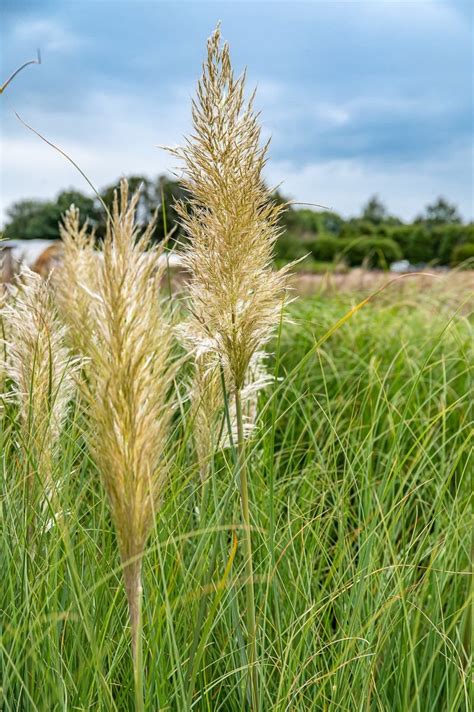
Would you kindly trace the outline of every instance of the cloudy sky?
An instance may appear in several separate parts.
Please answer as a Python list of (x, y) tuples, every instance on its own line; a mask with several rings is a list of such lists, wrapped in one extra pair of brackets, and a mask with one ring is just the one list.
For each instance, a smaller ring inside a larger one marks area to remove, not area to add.
[(220, 19), (224, 36), (229, 40), (236, 70), (248, 67), (249, 85), (258, 85), (257, 104), (262, 113), (265, 134), (273, 136), (267, 179), (270, 184), (282, 183), (283, 192), (296, 200), (326, 205), (346, 216), (357, 214), (369, 195), (377, 193), (392, 213), (409, 220), (441, 193), (458, 205), (465, 219), (472, 219), (472, 3), (453, 0), (364, 1), (232, 0), (213, 2), (198, 0), (1, 0), (1, 81), (25, 60), (34, 57), (37, 46), (42, 50), (43, 65), (26, 68), (0, 98), (1, 144), (0, 221), (11, 201), (27, 197), (52, 197), (61, 189), (72, 186), (88, 191), (86, 183), (70, 164), (19, 123), (13, 111), (68, 153), (99, 188), (126, 173), (154, 175), (174, 168), (173, 160), (156, 145), (176, 145), (190, 129), (190, 102), (205, 50), (205, 40)]

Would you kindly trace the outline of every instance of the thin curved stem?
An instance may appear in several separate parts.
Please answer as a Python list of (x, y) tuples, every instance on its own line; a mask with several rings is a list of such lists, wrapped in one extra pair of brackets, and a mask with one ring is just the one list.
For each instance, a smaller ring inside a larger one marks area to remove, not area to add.
[(142, 592), (141, 575), (142, 561), (139, 559), (125, 566), (124, 573), (125, 586), (128, 600), (131, 630), (132, 653), (134, 677), (135, 703), (135, 712), (144, 712), (143, 684), (143, 659), (142, 636)]
[(255, 603), (253, 572), (253, 560), (252, 549), (247, 470), (241, 396), (240, 389), (235, 392), (235, 398), (237, 425), (237, 464), (240, 487), (242, 517), (244, 526), (245, 563), (246, 581), (246, 607), (247, 629), (247, 662), (248, 666), (251, 708), (256, 712), (258, 705), (257, 651), (256, 638), (256, 626)]

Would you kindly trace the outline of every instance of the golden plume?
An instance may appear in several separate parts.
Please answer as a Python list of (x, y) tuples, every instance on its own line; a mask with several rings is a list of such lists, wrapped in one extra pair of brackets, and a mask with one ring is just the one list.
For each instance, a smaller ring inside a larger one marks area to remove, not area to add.
[(67, 331), (58, 316), (50, 283), (28, 269), (24, 269), (18, 276), (9, 298), (3, 306), (2, 311), (7, 336), (5, 344), (6, 350), (5, 370), (12, 384), (12, 394), (19, 406), (19, 418), (23, 449), (30, 462), (28, 469), (29, 490), (37, 496), (40, 491), (36, 486), (36, 480), (41, 479), (41, 492), (49, 496), (52, 491), (52, 463), (60, 432), (67, 414), (67, 407), (75, 391), (75, 378), (81, 362), (73, 357), (66, 345)]
[[(191, 315), (187, 326), (188, 340), (193, 346), (196, 358), (196, 381), (200, 387), (203, 354), (212, 354), (226, 378), (226, 389), (234, 403), (237, 434), (238, 470), (245, 535), (248, 647), (248, 659), (252, 705), (256, 710), (258, 702), (257, 681), (256, 628), (249, 502), (245, 448), (245, 428), (242, 397), (252, 361), (278, 325), (285, 294), (288, 268), (276, 272), (272, 266), (275, 242), (279, 234), (279, 216), (284, 207), (273, 202), (262, 178), (268, 146), (260, 144), (261, 132), (253, 105), (254, 94), (247, 102), (244, 95), (245, 73), (236, 79), (233, 73), (227, 44), (221, 46), (219, 26), (208, 41), (207, 58), (192, 106), (193, 134), (184, 146), (169, 151), (181, 161), (184, 175), (181, 182), (189, 195), (188, 204), (178, 204), (177, 208), (188, 242), (184, 249), (183, 261), (191, 276), (189, 301)], [(215, 375), (212, 375), (210, 398), (215, 405)], [(211, 364), (203, 364), (209, 374), (214, 374), (217, 368)]]
[(85, 344), (85, 354), (88, 359), (83, 389), (89, 423), (89, 437), (91, 448), (109, 500), (122, 562), (132, 630), (132, 646), (136, 684), (137, 706), (141, 706), (141, 573), (144, 550), (158, 510), (166, 476), (166, 461), (170, 419), (173, 411), (171, 393), (175, 368), (172, 361), (173, 331), (159, 292), (164, 266), (159, 259), (160, 249), (151, 245), (152, 223), (140, 234), (135, 222), (138, 193), (129, 201), (127, 181), (121, 181), (120, 196), (116, 195), (103, 246), (102, 258), (97, 262), (94, 292), (90, 291), (90, 323)]
[(60, 229), (62, 241), (62, 258), (60, 267), (53, 271), (52, 280), (54, 285), (59, 312), (62, 318), (68, 327), (68, 335), (71, 347), (76, 353), (85, 353), (87, 336), (91, 326), (91, 294), (95, 289), (100, 253), (94, 250), (94, 233), (88, 229), (87, 222), (81, 228), (79, 210), (72, 204), (64, 216)]

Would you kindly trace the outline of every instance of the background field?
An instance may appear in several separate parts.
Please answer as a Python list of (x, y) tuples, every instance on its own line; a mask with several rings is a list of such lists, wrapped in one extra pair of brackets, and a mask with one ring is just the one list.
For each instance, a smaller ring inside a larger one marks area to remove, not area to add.
[[(276, 382), (261, 397), (259, 427), (248, 451), (253, 509), (261, 710), (375, 710), (389, 712), (468, 711), (470, 493), (469, 460), (472, 408), (470, 398), (473, 330), (467, 307), (468, 291), (458, 288), (455, 275), (429, 289), (389, 287), (359, 310), (360, 293), (306, 296), (290, 307), (291, 320), (268, 350)], [(14, 408), (4, 410), (1, 432), (1, 494), (2, 548), (0, 596), (3, 621), (0, 661), (4, 710), (132, 710), (133, 689), (126, 606), (114, 535), (98, 477), (85, 448), (79, 409), (73, 411), (56, 466), (60, 484), (57, 509), (38, 513), (40, 524), (33, 548), (27, 549), (23, 481), (27, 461), (20, 454)], [(144, 575), (145, 697), (147, 710), (200, 710), (238, 712), (244, 709), (243, 598), (238, 499), (230, 450), (216, 457), (212, 491), (206, 508), (201, 501), (188, 421), (177, 418), (172, 444), (176, 458), (146, 557)], [(197, 663), (193, 696), (189, 696), (189, 654)]]

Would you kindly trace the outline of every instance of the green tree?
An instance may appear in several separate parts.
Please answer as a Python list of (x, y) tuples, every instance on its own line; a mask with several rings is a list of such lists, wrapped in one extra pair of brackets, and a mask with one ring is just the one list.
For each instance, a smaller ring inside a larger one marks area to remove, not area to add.
[[(113, 203), (114, 192), (119, 186), (119, 181), (106, 186), (100, 193), (100, 197), (106, 207), (102, 203), (97, 197), (91, 197), (74, 190), (63, 191), (53, 200), (46, 201), (36, 200), (23, 200), (15, 202), (7, 211), (7, 219), (4, 231), (5, 239), (56, 239), (60, 238), (59, 225), (62, 216), (72, 203), (80, 210), (81, 222), (87, 220), (94, 228), (99, 239), (105, 236), (106, 209), (110, 210)], [(137, 209), (137, 222), (142, 226), (151, 221), (156, 211), (157, 220), (153, 238), (160, 240), (175, 227), (171, 241), (172, 242), (180, 236), (178, 217), (174, 205), (176, 200), (186, 200), (186, 193), (177, 182), (161, 175), (154, 180), (140, 175), (133, 175), (128, 177), (130, 192), (141, 191)]]
[(466, 244), (474, 245), (474, 223), (464, 225), (453, 224), (441, 226), (434, 228), (433, 233), (436, 234), (439, 244), (439, 260), (441, 264), (450, 264), (452, 260), (453, 251), (459, 246)]
[[(137, 223), (141, 225), (147, 224), (150, 220), (154, 211), (157, 207), (156, 197), (153, 184), (147, 177), (139, 175), (131, 175), (127, 177), (130, 194), (134, 194), (138, 189), (140, 193), (140, 197), (137, 208)], [(102, 189), (100, 192), (101, 197), (109, 210), (113, 206), (114, 194), (119, 191), (120, 183), (120, 179)], [(101, 212), (103, 212), (103, 206)]]
[(464, 265), (466, 268), (471, 269), (474, 267), (474, 243), (466, 243), (458, 245), (454, 248), (451, 257), (451, 263), (453, 266)]
[(332, 236), (319, 236), (312, 240), (309, 244), (313, 258), (317, 261), (326, 262), (331, 262), (334, 260), (340, 249), (340, 241), (336, 238)]
[(326, 233), (337, 236), (340, 235), (344, 224), (344, 221), (342, 217), (336, 213), (332, 211), (323, 211), (318, 214), (318, 223), (320, 226), (320, 231)]
[(7, 211), (7, 220), (4, 231), (4, 236), (8, 239), (56, 239), (60, 238), (59, 225), (61, 217), (73, 202), (80, 210), (82, 221), (88, 218), (93, 225), (97, 224), (99, 216), (93, 199), (77, 191), (61, 191), (55, 201), (24, 200), (14, 203)]
[(5, 238), (10, 239), (17, 239), (26, 238), (28, 234), (30, 222), (39, 216), (44, 209), (45, 202), (35, 200), (27, 200), (25, 199), (12, 204), (6, 211), (7, 219), (3, 233)]
[(415, 222), (420, 223), (425, 223), (427, 226), (432, 227), (439, 225), (461, 224), (462, 220), (455, 205), (450, 203), (442, 197), (440, 197), (432, 204), (426, 206), (425, 213), (417, 217)]
[(373, 223), (378, 224), (384, 221), (387, 216), (387, 212), (385, 207), (376, 194), (369, 199), (367, 203), (364, 207), (362, 213), (362, 219)]
[(159, 176), (155, 183), (155, 193), (157, 197), (159, 206), (157, 222), (155, 233), (156, 239), (161, 240), (173, 229), (173, 233), (170, 239), (171, 244), (178, 239), (182, 239), (183, 235), (180, 225), (178, 215), (175, 209), (175, 203), (178, 201), (187, 202), (187, 194), (178, 181), (172, 180), (165, 176)]

